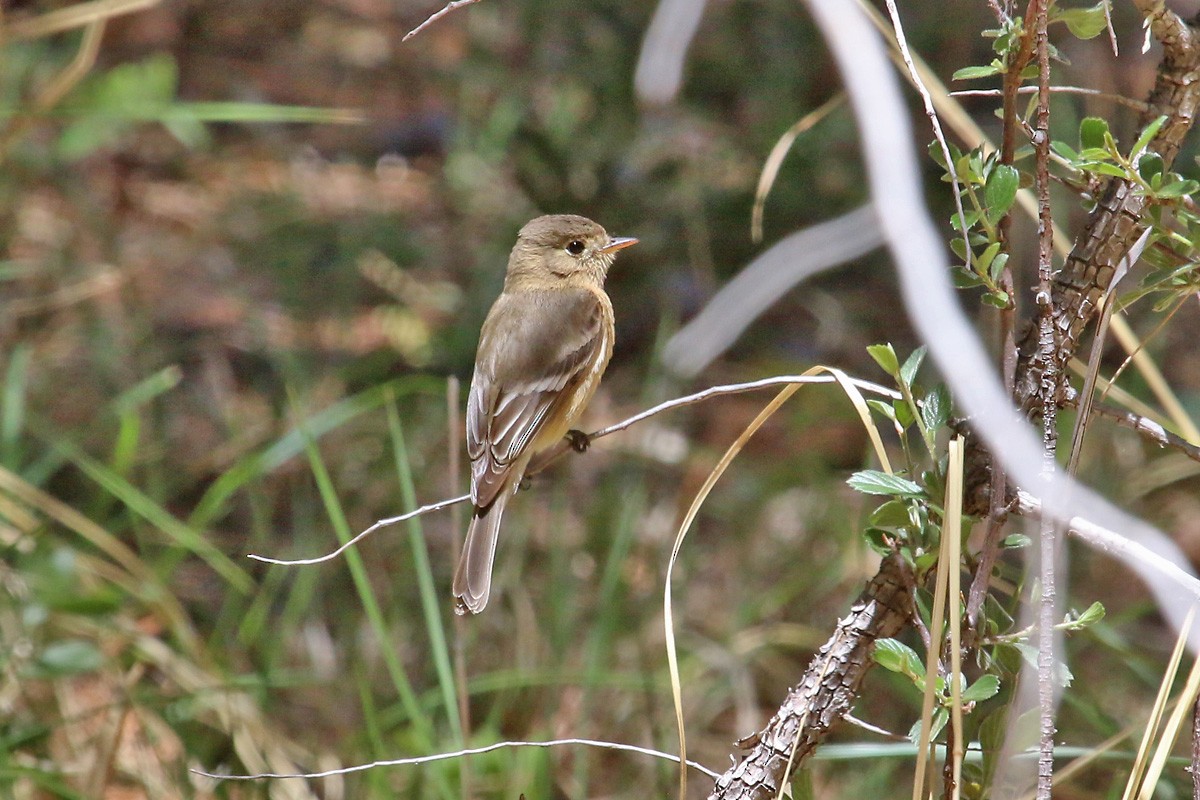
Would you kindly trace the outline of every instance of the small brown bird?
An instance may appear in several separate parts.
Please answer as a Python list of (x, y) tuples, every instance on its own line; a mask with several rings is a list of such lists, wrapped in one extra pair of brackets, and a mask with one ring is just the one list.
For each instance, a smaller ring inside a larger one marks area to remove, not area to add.
[(509, 260), (503, 290), (483, 323), (469, 395), (466, 422), (467, 451), (471, 462), (473, 515), (453, 583), (457, 614), (480, 613), (487, 604), (498, 531), (506, 503), (519, 487), (532, 457), (553, 447), (567, 434), (578, 450), (587, 445), (582, 433), (570, 430), (593, 395), (610, 358), (614, 339), (614, 317), (611, 303), (602, 286), (617, 251), (639, 241), (633, 238), (610, 237), (599, 224), (578, 215), (552, 215), (535, 218), (521, 229)]

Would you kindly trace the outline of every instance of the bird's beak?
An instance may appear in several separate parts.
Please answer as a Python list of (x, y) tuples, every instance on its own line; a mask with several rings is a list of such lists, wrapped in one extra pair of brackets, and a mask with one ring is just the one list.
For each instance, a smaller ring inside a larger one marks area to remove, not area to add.
[(639, 239), (631, 237), (611, 237), (606, 245), (599, 249), (599, 253), (612, 253), (638, 243)]

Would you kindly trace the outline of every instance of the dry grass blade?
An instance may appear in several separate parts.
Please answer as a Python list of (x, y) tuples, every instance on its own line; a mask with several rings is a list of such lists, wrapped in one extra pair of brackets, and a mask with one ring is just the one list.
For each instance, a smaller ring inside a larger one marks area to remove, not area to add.
[[(1154, 792), (1173, 746), (1182, 728), (1185, 717), (1193, 708), (1200, 690), (1200, 659), (1196, 659), (1193, 665), (1182, 693), (1177, 699), (1175, 707), (1159, 739), (1158, 745), (1144, 777), (1139, 795), (1137, 800), (1150, 800)], [(1181, 634), (1179, 641), (1184, 643), (1185, 639)]]
[[(674, 633), (671, 582), (674, 567), (687, 532), (714, 485), (751, 437), (765, 422), (803, 383), (796, 381), (785, 387), (743, 431), (712, 470), (696, 494), (678, 529), (666, 570), (664, 593), (664, 630), (674, 706), (679, 735), (680, 759), (686, 759), (686, 735), (684, 723), (677, 651)], [(858, 412), (884, 468), (890, 473), (891, 469), (878, 429), (855, 381), (836, 368), (818, 365), (803, 373), (801, 378), (813, 378), (818, 372), (827, 372), (839, 383)], [(680, 770), (680, 800), (686, 797), (686, 771)]]
[(772, 148), (765, 162), (756, 188), (751, 221), (751, 236), (754, 243), (761, 243), (763, 236), (763, 219), (766, 200), (788, 151), (799, 136), (811, 129), (845, 101), (845, 93), (839, 92), (813, 111), (807, 114), (795, 123), (783, 134)]
[[(1150, 420), (1163, 427), (1173, 427), (1172, 422), (1160, 412), (1121, 387), (1113, 383), (1107, 378), (1101, 375), (1097, 375), (1096, 384), (1101, 391), (1101, 398), (1110, 398), (1138, 416)], [(1088, 375), (1088, 366), (1077, 358), (1073, 358), (1068, 364), (1073, 373), (1083, 376)], [(1113, 322), (1118, 319), (1114, 315)]]
[(1141, 741), (1136, 755), (1126, 787), (1121, 800), (1132, 800), (1141, 784), (1149, 765), (1150, 751), (1167, 706), (1170, 690), (1176, 677), (1187, 642), (1187, 636), (1194, 618), (1195, 605), (1189, 611), (1182, 626), (1170, 660), (1165, 671)]
[(962, 702), (961, 627), (962, 617), (960, 579), (963, 481), (964, 463), (964, 443), (962, 437), (956, 437), (949, 442), (945, 510), (941, 534), (947, 561), (950, 634), (950, 657), (951, 719), (953, 740), (950, 755), (952, 762), (952, 800), (958, 800), (961, 794), (962, 763), (964, 756)]
[[(743, 431), (718, 462), (696, 494), (677, 532), (667, 567), (664, 590), (664, 629), (675, 714), (677, 723), (681, 762), (686, 761), (686, 735), (682, 708), (681, 683), (679, 675), (677, 651), (674, 635), (671, 577), (685, 536), (701, 506), (707, 498), (712, 488), (750, 438), (783, 403), (799, 389), (799, 385), (791, 385), (784, 388)], [(686, 770), (680, 769), (679, 798), (685, 800), (687, 784)]]
[[(951, 539), (957, 540), (957, 531), (953, 537), (947, 533), (951, 504), (956, 502), (959, 508), (958, 517), (961, 526), (961, 489), (962, 455), (960, 442), (957, 467), (958, 492), (952, 495), (952, 477), (948, 478), (946, 504), (947, 511), (942, 530), (941, 548), (936, 568), (934, 596), (929, 632), (929, 642), (925, 670), (925, 688), (922, 704), (921, 724), (914, 779), (913, 800), (921, 800), (925, 795), (925, 776), (930, 753), (934, 698), (939, 667), (939, 652), (945, 621), (946, 598), (949, 590), (949, 574), (958, 570), (958, 560), (951, 561)], [(956, 676), (950, 675), (952, 681)]]
[(84, 26), (114, 17), (139, 11), (159, 4), (160, 0), (93, 0), (93, 2), (84, 2), (24, 20), (8, 23), (2, 31), (3, 39), (22, 40), (38, 38)]
[(1183, 438), (1193, 444), (1200, 445), (1200, 430), (1190, 416), (1151, 357), (1145, 351), (1141, 342), (1122, 315), (1114, 315), (1110, 325), (1114, 335), (1125, 350), (1155, 396), (1159, 401)]
[(1066, 468), (1069, 475), (1077, 474), (1078, 465), (1095, 397), (1095, 389), (1099, 377), (1100, 363), (1114, 309), (1113, 303), (1116, 289), (1122, 279), (1139, 259), (1152, 231), (1148, 227), (1129, 253), (1121, 260), (1118, 272), (1113, 278), (1107, 291), (1101, 300), (1102, 307), (1099, 313), (1090, 353), (1083, 387), (1080, 392), (1078, 406)]

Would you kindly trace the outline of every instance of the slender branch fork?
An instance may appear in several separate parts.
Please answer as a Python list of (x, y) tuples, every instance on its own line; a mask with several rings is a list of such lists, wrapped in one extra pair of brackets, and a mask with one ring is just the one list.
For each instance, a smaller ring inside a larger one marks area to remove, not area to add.
[[(1052, 263), (1053, 245), (1049, 182), (1050, 142), (1048, 12), (1048, 0), (1031, 0), (1028, 17), (1034, 18), (1034, 32), (1038, 71), (1036, 124), (1033, 140), (1035, 154), (1038, 209), (1038, 262), (1039, 348), (1048, 354), (1054, 353), (1058, 346), (1052, 315)], [(1043, 516), (1040, 527), (1040, 573), (1041, 593), (1037, 616), (1039, 624), (1037, 666), (1040, 721), (1040, 752), (1038, 764), (1037, 800), (1050, 800), (1053, 780), (1055, 719), (1054, 678), (1055, 658), (1055, 632), (1053, 628), (1057, 601), (1056, 568), (1058, 529), (1052, 517)], [(1057, 393), (1053, 390), (1059, 380), (1056, 369), (1047, 369), (1043, 377), (1042, 418), (1044, 472), (1048, 481), (1056, 466), (1057, 443)]]
[[(637, 753), (677, 763), (681, 760), (675, 755), (652, 749), (621, 743), (579, 738), (567, 738), (540, 742), (526, 741), (506, 741), (484, 746), (417, 757), (383, 760), (313, 773), (279, 773), (231, 774), (213, 773), (198, 769), (190, 769), (192, 773), (215, 780), (237, 780), (241, 781), (290, 778), (315, 779), (345, 775), (384, 767), (417, 765), (487, 753), (502, 749), (526, 747), (541, 748), (576, 745)], [(719, 774), (696, 762), (687, 759), (685, 764), (715, 780)]]
[[(749, 392), (789, 385), (834, 383), (836, 379), (832, 376), (789, 375), (771, 377), (751, 382), (716, 386), (682, 397), (666, 401), (617, 423), (600, 429), (588, 435), (590, 441), (623, 431), (636, 424), (665, 411), (690, 405), (715, 397)], [(287, 560), (252, 554), (247, 557), (257, 561), (284, 566), (298, 566), (311, 565), (332, 560), (377, 530), (470, 500), (470, 495), (466, 494), (426, 505), (401, 515), (379, 520), (330, 553), (314, 558)], [(875, 383), (856, 379), (849, 379), (850, 383), (862, 390), (891, 399), (900, 399), (900, 393)], [(569, 448), (565, 443), (541, 462), (543, 468), (566, 452)]]
[(479, 0), (451, 0), (447, 5), (438, 11), (432, 14), (423, 22), (404, 36), (401, 41), (406, 42), (436, 22), (459, 8), (471, 5), (481, 1)]
[[(1091, 88), (1070, 86), (1049, 86), (1049, 92), (1053, 94), (1075, 94), (1091, 96), (1107, 100), (1145, 113), (1150, 107), (1148, 103), (1132, 98)], [(998, 89), (972, 89), (968, 90), (958, 90), (950, 92), (951, 97), (1003, 97), (1005, 91)], [(1021, 95), (1035, 94), (1039, 91), (1037, 86), (1023, 86), (1014, 89), (1016, 94)]]

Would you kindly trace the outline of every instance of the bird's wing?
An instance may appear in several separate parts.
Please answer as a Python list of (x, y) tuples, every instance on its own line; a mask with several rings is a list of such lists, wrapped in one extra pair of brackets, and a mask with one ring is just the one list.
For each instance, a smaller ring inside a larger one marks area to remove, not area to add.
[(472, 497), (476, 507), (487, 508), (512, 480), (522, 476), (509, 473), (546, 423), (568, 405), (590, 362), (604, 345), (603, 311), (598, 297), (588, 290), (530, 291), (500, 295), (483, 327), (467, 408), (467, 446), (472, 465)]

